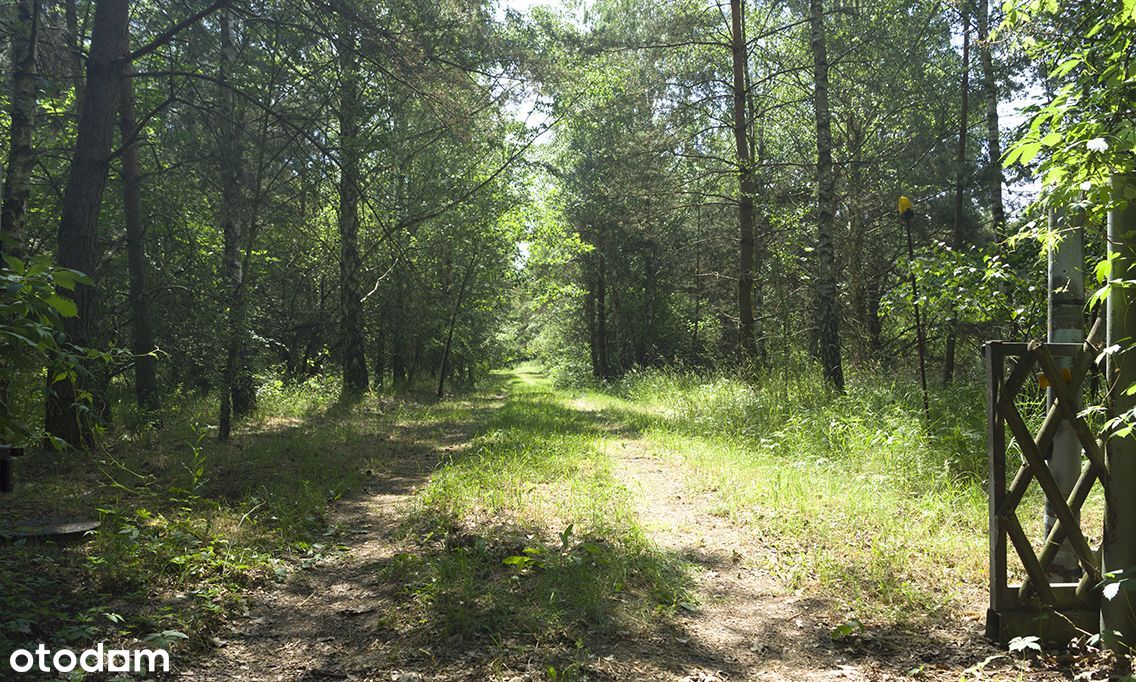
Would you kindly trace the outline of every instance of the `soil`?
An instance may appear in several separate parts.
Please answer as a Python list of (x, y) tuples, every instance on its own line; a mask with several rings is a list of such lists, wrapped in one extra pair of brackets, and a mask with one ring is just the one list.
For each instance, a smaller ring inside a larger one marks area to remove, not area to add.
[[(696, 604), (685, 605), (642, 636), (615, 636), (590, 644), (588, 657), (575, 668), (576, 679), (713, 681), (718, 680), (1027, 680), (1070, 679), (1010, 658), (982, 638), (982, 624), (974, 617), (956, 616), (922, 628), (866, 628), (838, 642), (832, 636), (839, 619), (828, 602), (803, 592), (791, 592), (765, 569), (768, 550), (726, 519), (707, 513), (713, 506), (705, 495), (689, 488), (682, 463), (654, 454), (642, 438), (614, 423), (607, 444), (622, 482), (634, 494), (643, 523), (659, 547), (682, 554), (696, 569)], [(436, 641), (427, 624), (408, 622), (399, 609), (406, 597), (382, 580), (377, 568), (410, 548), (397, 531), (400, 514), (443, 457), (467, 447), (476, 423), (421, 429), (406, 428), (376, 446), (389, 465), (362, 497), (337, 504), (332, 522), (352, 531), (348, 553), (299, 572), (283, 583), (268, 586), (251, 596), (248, 612), (231, 623), (231, 630), (214, 641), (216, 646), (174, 677), (183, 680), (281, 680), (298, 681), (343, 680), (411, 682), (422, 680), (550, 680), (544, 662), (566, 645), (510, 641)], [(590, 411), (588, 403), (577, 401), (573, 408)], [(982, 670), (971, 668), (990, 659)]]

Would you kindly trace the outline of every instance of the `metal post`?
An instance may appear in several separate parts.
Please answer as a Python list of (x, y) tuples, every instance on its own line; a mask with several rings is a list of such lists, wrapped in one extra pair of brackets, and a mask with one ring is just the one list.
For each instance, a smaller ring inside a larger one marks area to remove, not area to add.
[[(930, 416), (928, 392), (926, 374), (926, 341), (922, 323), (917, 282), (917, 278), (913, 270), (910, 275), (914, 316), (917, 338), (921, 387), (925, 419), (929, 422)], [(899, 200), (899, 211), (905, 225), (909, 261), (914, 262), (914, 251), (911, 222), (914, 216), (911, 199), (903, 195)]]
[[(1057, 242), (1048, 252), (1048, 342), (1053, 343), (1080, 343), (1084, 342), (1083, 311), (1085, 303), (1083, 265), (1083, 228), (1079, 215), (1056, 211), (1049, 216), (1050, 230), (1060, 235)], [(1047, 462), (1054, 479), (1064, 497), (1068, 497), (1081, 474), (1082, 448), (1075, 432), (1068, 420), (1063, 420), (1058, 427)], [(1058, 551), (1049, 569), (1052, 582), (1075, 582), (1082, 572), (1067, 540)], [(1047, 502), (1044, 517), (1046, 538), (1056, 521), (1051, 505)], [(1072, 369), (1072, 357), (1059, 357), (1054, 360), (1063, 375)], [(1052, 408), (1055, 392), (1050, 388), (1047, 395), (1047, 405)]]
[[(1110, 211), (1108, 223), (1108, 251), (1112, 263), (1110, 292), (1108, 299), (1108, 347), (1119, 346), (1123, 352), (1109, 354), (1107, 371), (1110, 414), (1121, 416), (1136, 406), (1136, 395), (1131, 395), (1128, 389), (1136, 384), (1136, 295), (1129, 283), (1136, 275), (1136, 174), (1113, 175), (1112, 181), (1113, 207)], [(1102, 550), (1102, 566), (1104, 573), (1114, 573), (1136, 567), (1136, 474), (1136, 436), (1129, 434), (1122, 437), (1110, 437), (1107, 442), (1106, 458), (1110, 476), (1105, 488), (1106, 509)], [(1121, 589), (1113, 599), (1102, 599), (1101, 616), (1102, 637), (1110, 649), (1123, 652), (1136, 644), (1136, 617), (1130, 592)]]

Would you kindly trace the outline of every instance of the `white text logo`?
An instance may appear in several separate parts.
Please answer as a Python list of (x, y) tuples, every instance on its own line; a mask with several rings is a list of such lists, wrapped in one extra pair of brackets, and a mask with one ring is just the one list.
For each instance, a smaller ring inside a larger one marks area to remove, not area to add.
[(128, 672), (158, 672), (159, 668), (163, 672), (169, 672), (169, 656), (166, 650), (104, 650), (104, 645), (100, 643), (96, 648), (77, 653), (69, 649), (49, 650), (41, 643), (34, 652), (24, 649), (18, 649), (11, 654), (9, 661), (12, 670), (18, 673), (26, 673), (31, 671), (46, 672), (69, 673), (79, 669), (88, 673), (101, 672), (119, 673)]

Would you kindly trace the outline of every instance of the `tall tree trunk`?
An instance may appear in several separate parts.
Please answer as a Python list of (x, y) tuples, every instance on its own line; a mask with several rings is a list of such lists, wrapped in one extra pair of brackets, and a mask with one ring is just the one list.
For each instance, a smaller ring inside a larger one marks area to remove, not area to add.
[(835, 180), (833, 167), (831, 123), (828, 93), (828, 69), (823, 0), (810, 0), (810, 39), (814, 65), (815, 90), (814, 101), (817, 137), (818, 233), (817, 240), (819, 349), (825, 377), (829, 384), (838, 391), (844, 391), (844, 382), (840, 344), (836, 262), (833, 239), (834, 235)]
[(596, 349), (598, 376), (603, 379), (609, 379), (611, 374), (608, 353), (607, 327), (606, 280), (605, 273), (606, 265), (602, 249), (603, 243), (602, 238), (594, 257), (595, 269), (596, 293), (596, 334), (597, 340)]
[[(74, 299), (79, 315), (64, 320), (64, 331), (72, 344), (88, 348), (94, 340), (97, 303), (97, 292), (94, 280), (98, 258), (97, 230), (102, 198), (108, 175), (122, 75), (128, 48), (129, 0), (100, 0), (96, 5), (90, 52), (87, 68), (87, 88), (80, 108), (75, 151), (63, 197), (58, 239), (58, 257), (60, 266), (84, 272), (92, 278), (92, 284), (79, 284), (73, 292), (60, 292)], [(90, 372), (83, 368), (76, 382), (64, 381), (55, 383), (47, 401), (45, 425), (47, 432), (73, 446), (89, 445), (92, 436), (90, 412), (75, 404), (80, 390), (95, 391), (96, 387), (90, 380)]]
[(405, 317), (405, 308), (406, 296), (402, 269), (397, 263), (392, 271), (393, 286), (392, 311), (390, 318), (391, 340), (391, 360), (392, 382), (396, 388), (404, 388), (409, 385), (408, 364), (408, 350), (407, 327)]
[[(607, 287), (610, 293), (611, 307), (611, 318), (609, 324), (614, 352), (608, 351), (608, 378), (622, 375), (627, 364), (627, 360), (635, 356), (628, 350), (625, 309), (622, 303), (622, 285), (620, 268), (616, 265), (605, 274)], [(608, 261), (605, 256), (604, 263)]]
[(229, 84), (229, 75), (236, 58), (236, 47), (234, 43), (231, 12), (226, 8), (220, 15), (220, 40), (221, 54), (218, 80), (221, 108), (219, 157), (221, 166), (222, 192), (220, 219), (223, 235), (222, 274), (226, 291), (226, 352), (222, 380), (218, 437), (226, 441), (230, 436), (233, 416), (238, 416), (247, 399), (235, 394), (248, 390), (246, 379), (240, 375), (247, 373), (244, 349), (245, 341), (246, 309), (244, 272), (241, 247), (244, 240), (242, 176), (243, 151), (234, 93)]
[(869, 347), (872, 357), (878, 357), (882, 348), (882, 320), (880, 314), (882, 293), (880, 279), (873, 270), (870, 276), (867, 293), (867, 324)]
[(437, 397), (441, 399), (444, 395), (445, 381), (450, 369), (450, 361), (454, 334), (457, 320), (470, 279), (476, 268), (478, 260), (479, 253), (475, 248), (474, 255), (464, 273), (452, 309), (448, 325), (448, 329), (438, 376)]
[(979, 0), (977, 19), (977, 25), (986, 114), (987, 138), (987, 148), (990, 165), (989, 179), (990, 191), (990, 202), (994, 233), (1000, 240), (1004, 235), (1006, 218), (1003, 200), (1003, 187), (1002, 152), (1000, 140), (1000, 123), (998, 109), (999, 98), (989, 34), (989, 0)]
[(657, 308), (658, 290), (658, 274), (657, 247), (653, 242), (646, 250), (644, 257), (644, 323), (643, 340), (640, 356), (640, 364), (649, 365), (657, 360), (658, 344)]
[(65, 0), (66, 37), (68, 56), (67, 63), (75, 93), (75, 101), (82, 102), (85, 88), (85, 80), (84, 76), (82, 34), (84, 28), (79, 25), (78, 0)]
[[(960, 122), (956, 160), (956, 170), (953, 217), (953, 247), (960, 252), (968, 241), (964, 221), (964, 193), (967, 172), (966, 151), (968, 137), (969, 117), (970, 29), (970, 19), (965, 9), (962, 16), (963, 26), (963, 45), (960, 106)], [(956, 362), (957, 326), (953, 313), (947, 323), (947, 332), (943, 378), (944, 384), (951, 384), (954, 378)]]
[(597, 283), (594, 274), (594, 256), (585, 256), (585, 280), (587, 284), (584, 301), (584, 314), (588, 340), (590, 359), (590, 365), (594, 376), (599, 377), (600, 373), (598, 355), (598, 341), (596, 319), (596, 297)]
[(360, 282), (360, 257), (358, 244), (360, 179), (359, 118), (360, 95), (355, 33), (348, 20), (344, 19), (339, 48), (340, 80), (339, 126), (340, 158), (339, 207), (341, 323), (341, 335), (343, 358), (343, 389), (346, 394), (360, 394), (368, 389), (368, 374), (365, 357), (365, 342), (363, 330), (362, 294)]
[[(694, 248), (695, 258), (693, 277), (694, 289), (694, 309), (691, 342), (691, 354), (695, 361), (701, 364), (702, 356), (702, 341), (700, 335), (702, 308), (701, 259), (701, 248)], [(701, 205), (696, 210), (696, 223), (697, 227), (696, 234), (701, 238)]]
[[(38, 94), (37, 79), (37, 60), (40, 9), (38, 0), (18, 0), (16, 8), (16, 23), (11, 42), (12, 79), (10, 101), (9, 155), (0, 208), (0, 254), (22, 258), (26, 238), (25, 229), (31, 172), (35, 162), (33, 143)], [(9, 383), (0, 380), (0, 410), (7, 411), (9, 403)], [(7, 360), (0, 357), (0, 364), (6, 364)]]
[(375, 349), (373, 365), (374, 377), (374, 387), (377, 391), (383, 389), (386, 365), (385, 361), (386, 357), (386, 334), (384, 329), (380, 328), (374, 336), (375, 340)]
[(22, 258), (25, 239), (25, 226), (31, 173), (35, 163), (33, 140), (38, 103), (37, 64), (40, 5), (39, 0), (18, 0), (16, 6), (17, 21), (11, 41), (12, 77), (10, 104), (9, 154), (3, 191), (2, 213), (0, 213), (0, 253)]
[(160, 407), (157, 383), (154, 332), (147, 283), (147, 259), (145, 253), (145, 240), (146, 230), (142, 216), (138, 146), (140, 133), (135, 120), (135, 106), (131, 70), (128, 65), (123, 71), (120, 98), (120, 133), (123, 143), (121, 174), (123, 197), (123, 211), (127, 242), (130, 305), (132, 317), (131, 349), (134, 356), (135, 396), (137, 405), (144, 410), (157, 411)]
[(740, 241), (738, 287), (737, 295), (739, 320), (739, 345), (746, 359), (751, 360), (756, 352), (754, 332), (753, 294), (754, 244), (754, 198), (753, 159), (748, 137), (748, 125), (746, 116), (748, 56), (744, 25), (744, 13), (743, 0), (731, 0), (732, 67), (733, 73), (733, 123), (738, 169), (739, 193), (738, 213)]

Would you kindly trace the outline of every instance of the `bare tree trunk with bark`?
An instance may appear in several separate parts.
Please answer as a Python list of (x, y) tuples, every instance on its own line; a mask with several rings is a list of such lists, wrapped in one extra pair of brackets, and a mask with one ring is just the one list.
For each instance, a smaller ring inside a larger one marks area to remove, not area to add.
[(82, 43), (82, 35), (84, 27), (80, 27), (77, 0), (65, 0), (65, 10), (66, 36), (68, 55), (67, 63), (75, 93), (76, 102), (82, 102), (85, 86), (85, 75), (83, 65), (83, 59), (84, 51)]
[(222, 272), (226, 291), (226, 354), (222, 377), (218, 438), (225, 441), (230, 437), (233, 417), (249, 409), (248, 398), (237, 394), (253, 389), (246, 376), (245, 355), (246, 298), (242, 249), (245, 233), (242, 182), (243, 153), (239, 123), (237, 119), (236, 96), (229, 82), (232, 67), (236, 59), (236, 46), (234, 41), (231, 12), (227, 9), (222, 11), (220, 18), (220, 41), (221, 55), (218, 81), (221, 104), (221, 128), (219, 156), (221, 166), (222, 192), (220, 219), (223, 235)]
[(341, 335), (343, 359), (343, 389), (345, 394), (359, 394), (368, 390), (368, 374), (365, 357), (365, 343), (363, 327), (362, 293), (360, 283), (360, 256), (358, 243), (360, 183), (359, 114), (360, 98), (358, 66), (355, 47), (356, 35), (349, 21), (344, 18), (339, 47), (340, 79), (339, 127), (340, 159), (339, 209), (341, 323)]
[(596, 376), (603, 379), (609, 378), (611, 373), (608, 355), (607, 322), (607, 286), (605, 272), (606, 266), (602, 248), (602, 238), (593, 258), (595, 283), (596, 349), (596, 365), (594, 369)]
[(990, 189), (990, 203), (994, 233), (1000, 239), (1004, 237), (1006, 219), (1003, 198), (1003, 188), (1002, 151), (1000, 137), (1000, 119), (998, 111), (999, 97), (994, 67), (989, 28), (990, 19), (989, 10), (989, 0), (979, 0), (977, 24), (986, 114), (987, 138), (987, 148), (990, 165), (989, 181)]
[(753, 305), (754, 233), (755, 228), (754, 205), (753, 158), (748, 136), (748, 125), (746, 112), (747, 92), (748, 51), (745, 37), (743, 0), (731, 0), (731, 7), (733, 123), (738, 169), (739, 193), (738, 213), (740, 242), (738, 283), (739, 345), (746, 359), (752, 359), (756, 354)]
[(828, 67), (823, 0), (810, 0), (810, 39), (814, 65), (815, 90), (814, 99), (817, 139), (817, 178), (818, 192), (817, 215), (818, 225), (817, 248), (817, 290), (820, 355), (825, 377), (829, 384), (838, 391), (845, 390), (840, 345), (836, 260), (833, 240), (835, 196), (835, 179), (833, 166), (831, 122), (828, 93)]
[[(59, 266), (83, 272), (92, 278), (92, 284), (79, 284), (73, 292), (60, 292), (75, 300), (78, 316), (64, 319), (64, 330), (70, 342), (81, 347), (89, 347), (94, 343), (97, 305), (97, 292), (94, 280), (98, 258), (97, 230), (102, 198), (108, 176), (122, 76), (128, 50), (129, 0), (102, 0), (96, 4), (90, 52), (87, 68), (87, 88), (80, 108), (75, 151), (63, 197), (58, 239)], [(83, 391), (96, 392), (97, 388), (91, 380), (90, 368), (80, 368), (77, 380), (54, 382), (47, 403), (45, 425), (48, 433), (75, 447), (91, 444), (92, 436), (91, 412), (78, 405), (77, 400)]]
[(11, 56), (13, 65), (10, 101), (9, 155), (3, 190), (3, 202), (0, 217), (0, 253), (22, 258), (25, 239), (25, 228), (31, 173), (35, 163), (33, 140), (38, 102), (38, 72), (37, 65), (40, 4), (38, 0), (18, 0), (15, 8), (17, 21), (12, 35)]
[[(960, 122), (956, 160), (956, 175), (953, 217), (953, 245), (956, 250), (962, 250), (968, 242), (964, 221), (964, 193), (967, 177), (966, 151), (968, 138), (969, 118), (970, 56), (970, 19), (965, 10), (962, 16), (963, 26), (963, 42), (960, 109)], [(943, 381), (947, 385), (953, 383), (956, 368), (957, 322), (952, 314), (947, 323), (947, 331)]]
[(438, 376), (437, 397), (441, 399), (444, 395), (445, 382), (450, 370), (450, 361), (456, 324), (470, 280), (477, 267), (479, 252), (475, 250), (474, 254), (463, 275), (452, 309), (448, 325), (448, 329)]
[(132, 334), (131, 348), (134, 358), (135, 396), (137, 405), (144, 410), (157, 411), (160, 407), (156, 373), (155, 341), (147, 283), (148, 264), (145, 252), (146, 229), (142, 215), (138, 145), (140, 133), (135, 120), (135, 105), (131, 69), (127, 66), (122, 76), (120, 111), (120, 135), (124, 144), (121, 162), (121, 176), (123, 196), (123, 211), (126, 235)]

